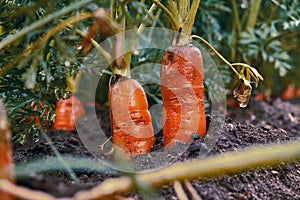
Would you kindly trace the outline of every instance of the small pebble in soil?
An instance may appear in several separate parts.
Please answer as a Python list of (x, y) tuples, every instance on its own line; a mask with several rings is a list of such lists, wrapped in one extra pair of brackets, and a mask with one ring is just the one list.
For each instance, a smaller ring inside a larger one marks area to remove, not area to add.
[(234, 125), (231, 123), (230, 122), (227, 126), (228, 130), (230, 131), (234, 131), (235, 129)]
[(275, 175), (279, 174), (279, 172), (275, 170), (271, 170), (271, 173)]

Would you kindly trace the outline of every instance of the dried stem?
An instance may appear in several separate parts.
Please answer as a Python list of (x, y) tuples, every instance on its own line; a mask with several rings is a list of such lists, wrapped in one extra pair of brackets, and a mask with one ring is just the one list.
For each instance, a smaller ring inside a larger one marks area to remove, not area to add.
[(193, 200), (202, 200), (202, 199), (198, 194), (197, 192), (192, 185), (186, 178), (184, 181), (184, 185), (187, 190), (188, 190), (191, 195)]
[(188, 198), (183, 188), (181, 183), (180, 182), (176, 180), (175, 182), (174, 180), (174, 185), (173, 185), (175, 192), (180, 200), (188, 200)]
[(1, 190), (14, 195), (14, 196), (19, 197), (25, 200), (58, 200), (54, 196), (47, 194), (43, 192), (35, 191), (30, 189), (24, 188), (26, 187), (17, 186), (14, 184), (4, 179), (0, 179), (0, 190)]

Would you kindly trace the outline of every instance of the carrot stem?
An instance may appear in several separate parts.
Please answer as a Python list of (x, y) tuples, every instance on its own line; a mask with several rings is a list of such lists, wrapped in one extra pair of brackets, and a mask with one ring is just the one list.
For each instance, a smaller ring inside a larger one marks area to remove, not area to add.
[(165, 7), (162, 3), (157, 0), (153, 0), (151, 1), (159, 7), (159, 8), (163, 10), (170, 19), (174, 28), (175, 31), (179, 31), (180, 27), (180, 26), (178, 22), (175, 18), (173, 14), (169, 11), (169, 9)]
[[(144, 19), (148, 19), (150, 17), (150, 13), (152, 13), (157, 9), (157, 5), (153, 3), (150, 8), (148, 12), (144, 18)], [(145, 29), (146, 25), (145, 23), (141, 23), (138, 28), (137, 31), (138, 36), (140, 34), (141, 34), (144, 29)]]
[(245, 29), (247, 30), (245, 31), (249, 31), (249, 30), (254, 28), (257, 18), (261, 2), (261, 0), (254, 0), (251, 2), (250, 9), (250, 13), (249, 15), (247, 24)]

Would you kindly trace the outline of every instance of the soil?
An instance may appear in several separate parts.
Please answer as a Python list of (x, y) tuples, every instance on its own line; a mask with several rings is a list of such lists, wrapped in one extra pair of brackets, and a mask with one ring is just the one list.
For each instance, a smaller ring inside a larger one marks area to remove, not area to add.
[[(217, 142), (207, 156), (217, 155), (226, 152), (247, 148), (254, 145), (261, 145), (273, 143), (282, 143), (300, 138), (300, 99), (294, 99), (290, 101), (283, 101), (278, 99), (268, 102), (251, 99), (250, 103), (246, 109), (242, 109), (235, 107), (229, 107), (227, 111), (227, 115), (225, 119), (222, 123), (223, 127)], [(213, 179), (195, 180), (191, 181), (192, 185), (203, 199), (300, 199), (300, 162), (295, 161), (291, 163), (283, 163), (278, 166), (271, 166), (241, 173), (233, 175), (228, 175)], [(89, 169), (78, 169), (74, 171), (79, 180), (74, 181), (66, 170), (45, 170), (42, 172), (36, 172), (32, 168), (30, 173), (23, 173), (23, 175), (17, 176), (17, 184), (30, 188), (47, 192), (57, 197), (68, 196), (72, 196), (75, 192), (88, 189), (103, 182), (107, 178), (121, 176), (115, 170), (100, 171)], [(66, 131), (48, 130), (47, 134), (51, 139), (52, 143), (61, 155), (73, 157), (90, 158), (95, 160), (91, 152), (86, 149), (76, 131)], [(50, 143), (41, 137), (40, 141), (34, 142), (30, 142), (24, 146), (14, 145), (14, 159), (17, 164), (24, 165), (34, 159), (43, 158), (50, 158), (56, 155), (51, 147)], [(201, 147), (201, 138), (196, 137), (191, 146), (181, 155), (178, 162), (181, 162), (196, 157)], [(156, 199), (178, 199), (175, 193), (172, 185), (165, 185), (156, 191)], [(109, 134), (109, 111), (107, 107), (101, 107), (97, 112), (98, 119), (106, 134)], [(127, 194), (135, 199), (147, 199), (145, 196), (135, 193)], [(161, 149), (161, 134), (158, 134), (156, 144), (154, 148)], [(87, 122), (83, 120), (88, 131), (97, 131), (96, 127), (91, 127)], [(145, 156), (141, 156), (140, 161), (144, 162)], [(208, 116), (208, 123), (212, 117)]]

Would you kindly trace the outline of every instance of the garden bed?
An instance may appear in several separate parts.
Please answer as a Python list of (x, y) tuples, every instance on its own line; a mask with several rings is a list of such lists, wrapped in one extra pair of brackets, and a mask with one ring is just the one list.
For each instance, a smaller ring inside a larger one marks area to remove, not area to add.
[[(261, 145), (273, 143), (281, 143), (294, 140), (300, 137), (300, 102), (298, 98), (288, 102), (277, 99), (271, 102), (265, 102), (252, 99), (247, 109), (243, 109), (232, 107), (228, 108), (227, 116), (217, 143), (207, 156), (220, 154), (231, 151), (235, 151), (255, 145)], [(195, 180), (191, 181), (192, 185), (203, 199), (300, 199), (300, 163), (295, 161), (288, 164), (284, 163), (278, 166), (272, 166), (245, 172), (239, 174), (227, 175), (214, 179)], [(101, 172), (93, 170), (74, 170), (79, 181), (74, 181), (66, 171), (56, 170), (39, 173), (31, 173), (17, 178), (17, 184), (30, 188), (44, 191), (58, 197), (74, 195), (76, 192), (89, 189), (99, 184), (108, 178), (121, 176), (113, 170)], [(61, 154), (79, 157), (93, 158), (91, 154), (83, 145), (76, 131), (71, 132), (50, 130), (46, 134), (51, 137), (52, 143)], [(30, 142), (24, 146), (14, 145), (14, 159), (16, 163), (21, 163), (25, 165), (29, 161), (36, 158), (45, 158), (55, 156), (48, 141), (42, 138), (37, 142)], [(178, 199), (172, 185), (166, 185), (157, 190), (156, 198), (161, 199)], [(181, 162), (195, 157), (201, 144), (199, 139), (195, 139), (191, 147), (186, 152), (182, 154), (179, 160)], [(97, 111), (101, 125), (109, 132), (109, 112), (107, 107), (103, 107)], [(138, 193), (125, 194), (139, 200)], [(162, 139), (158, 136), (158, 140)]]

